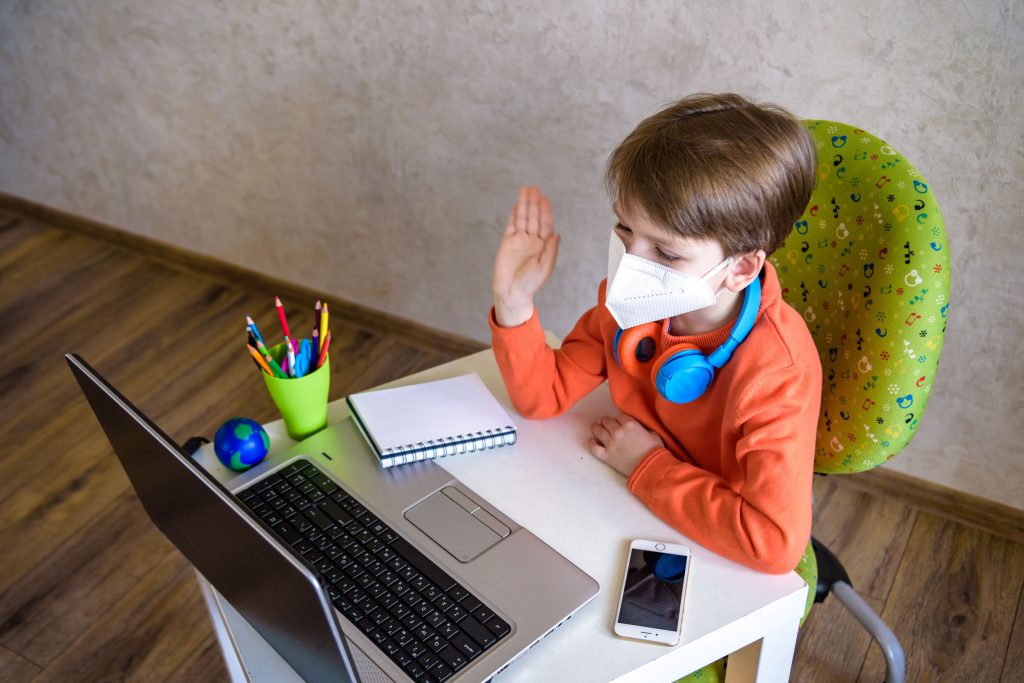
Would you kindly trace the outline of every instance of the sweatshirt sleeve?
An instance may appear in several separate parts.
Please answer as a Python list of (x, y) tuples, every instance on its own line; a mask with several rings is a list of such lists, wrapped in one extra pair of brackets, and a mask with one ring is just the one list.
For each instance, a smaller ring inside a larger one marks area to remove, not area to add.
[(577, 322), (573, 329), (564, 339), (560, 349), (553, 349), (547, 344), (536, 310), (528, 321), (516, 327), (503, 327), (497, 324), (492, 306), (489, 317), (494, 355), (513, 404), (522, 415), (529, 418), (547, 418), (561, 414), (601, 383), (606, 377), (604, 346), (598, 323), (598, 306), (588, 310)]
[(784, 573), (795, 569), (809, 541), (811, 524), (811, 493), (815, 442), (820, 400), (820, 368), (792, 365), (772, 373), (747, 389), (736, 410), (741, 431), (731, 469), (736, 473), (732, 483), (722, 477), (682, 461), (663, 447), (652, 451), (631, 474), (626, 486), (663, 520), (706, 547), (744, 565), (769, 573)]

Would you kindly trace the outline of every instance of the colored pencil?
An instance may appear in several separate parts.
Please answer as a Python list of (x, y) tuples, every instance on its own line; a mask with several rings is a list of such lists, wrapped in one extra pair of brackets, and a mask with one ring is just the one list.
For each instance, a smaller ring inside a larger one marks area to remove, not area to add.
[(329, 329), (322, 345), (316, 367), (319, 368), (323, 365), (326, 359), (328, 352), (331, 336)]
[(288, 374), (293, 378), (297, 376), (295, 370), (295, 351), (292, 342), (286, 333), (285, 340), (288, 365)]
[(298, 357), (298, 361), (303, 375), (309, 374), (314, 369), (313, 365), (312, 350), (311, 344), (309, 339), (303, 339), (300, 345), (300, 353)]
[(291, 337), (283, 305), (279, 297), (275, 297), (275, 304), (281, 327), (286, 338)]
[(258, 340), (257, 347), (267, 363), (271, 368), (275, 377), (282, 378), (287, 378), (287, 375), (279, 364), (273, 358), (270, 354), (268, 349), (262, 341)]
[(326, 338), (329, 328), (329, 316), (328, 305), (325, 301), (322, 306), (321, 317), (319, 326), (320, 330), (319, 339), (320, 337), (320, 347), (317, 352), (321, 351), (326, 342)]
[(312, 340), (317, 353), (319, 353), (319, 347), (318, 343), (320, 326), (322, 315), (322, 305), (320, 300), (317, 300), (314, 309), (314, 320)]
[(269, 375), (274, 376), (269, 366), (256, 349), (251, 345), (247, 344), (247, 348), (254, 360), (258, 363), (259, 367)]
[(258, 340), (259, 339), (262, 343), (263, 338), (258, 329), (255, 323), (251, 317), (247, 315), (246, 318), (247, 326), (252, 332)]
[(263, 373), (263, 369), (262, 366), (258, 363), (257, 363), (255, 358), (250, 358), (255, 366), (259, 372)]

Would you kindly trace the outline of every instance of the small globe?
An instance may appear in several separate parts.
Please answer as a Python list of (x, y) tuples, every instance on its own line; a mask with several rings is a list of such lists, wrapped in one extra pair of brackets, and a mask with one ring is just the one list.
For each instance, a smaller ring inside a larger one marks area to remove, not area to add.
[(228, 420), (219, 427), (214, 437), (214, 450), (219, 460), (224, 466), (236, 471), (243, 471), (262, 461), (268, 452), (270, 441), (268, 435), (259, 423), (247, 418), (237, 417)]

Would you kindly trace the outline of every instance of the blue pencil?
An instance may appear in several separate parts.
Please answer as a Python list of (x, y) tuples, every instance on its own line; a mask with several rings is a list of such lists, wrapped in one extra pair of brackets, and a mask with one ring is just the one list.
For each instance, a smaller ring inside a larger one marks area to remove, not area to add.
[(255, 323), (251, 317), (247, 315), (246, 317), (247, 325), (253, 332), (257, 339), (265, 344), (266, 343), (259, 331)]

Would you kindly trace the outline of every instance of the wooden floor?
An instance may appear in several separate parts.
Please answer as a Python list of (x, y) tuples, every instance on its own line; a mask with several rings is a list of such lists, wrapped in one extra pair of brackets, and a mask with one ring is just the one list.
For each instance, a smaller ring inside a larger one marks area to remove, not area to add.
[[(225, 670), (191, 567), (149, 522), (63, 360), (64, 352), (78, 352), (177, 440), (212, 432), (227, 416), (244, 415), (264, 422), (276, 416), (252, 364), (241, 351), (241, 322), (246, 311), (271, 324), (273, 293), (267, 285), (223, 281), (167, 266), (113, 243), (37, 222), (0, 209), (0, 410), (5, 417), (0, 439), (0, 681), (226, 680)], [(834, 476), (815, 482), (815, 534), (842, 558), (855, 585), (893, 628), (908, 654), (908, 681), (1024, 681), (1024, 545), (859, 491)], [(333, 311), (331, 399), (452, 359), (456, 351), (438, 352), (422, 334), (402, 335), (391, 326), (348, 321)], [(799, 681), (881, 681), (885, 670), (879, 651), (832, 598), (815, 607), (801, 632), (793, 679)], [(288, 301), (295, 327), (311, 325), (310, 301)]]

